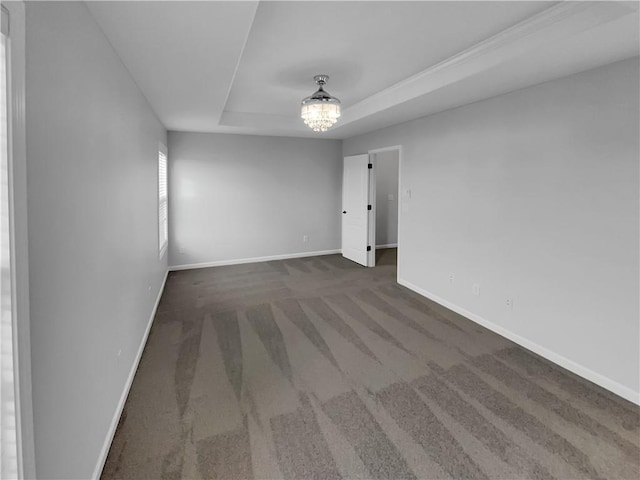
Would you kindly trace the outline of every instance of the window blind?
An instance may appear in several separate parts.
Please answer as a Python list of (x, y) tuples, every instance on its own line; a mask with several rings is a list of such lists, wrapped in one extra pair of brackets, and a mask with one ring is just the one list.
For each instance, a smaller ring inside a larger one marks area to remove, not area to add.
[(9, 63), (9, 17), (7, 11), (3, 5), (1, 9), (0, 60), (0, 478), (18, 478), (18, 466), (17, 407), (15, 394), (16, 390), (14, 358), (15, 332), (15, 322), (12, 301), (13, 295), (11, 249), (10, 195), (9, 168), (10, 157), (9, 140), (9, 125), (10, 119), (8, 102), (11, 98), (8, 79)]
[(163, 255), (168, 245), (168, 212), (167, 177), (167, 156), (163, 151), (159, 151), (158, 172), (158, 203), (159, 225), (159, 253), (161, 257)]

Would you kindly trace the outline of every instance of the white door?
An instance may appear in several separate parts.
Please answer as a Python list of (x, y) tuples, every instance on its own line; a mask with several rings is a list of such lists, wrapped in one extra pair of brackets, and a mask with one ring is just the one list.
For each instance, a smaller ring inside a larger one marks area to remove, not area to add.
[(342, 256), (364, 266), (368, 266), (368, 229), (369, 213), (367, 208), (369, 197), (369, 154), (362, 154), (344, 158), (343, 176), (342, 227)]

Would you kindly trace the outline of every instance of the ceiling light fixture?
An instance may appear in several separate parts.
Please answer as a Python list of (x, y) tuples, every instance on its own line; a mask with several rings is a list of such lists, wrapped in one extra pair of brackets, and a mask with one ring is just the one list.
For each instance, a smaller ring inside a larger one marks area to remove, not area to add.
[(315, 131), (325, 132), (336, 123), (341, 114), (340, 100), (325, 92), (323, 88), (329, 78), (328, 75), (321, 74), (313, 77), (319, 88), (314, 94), (302, 100), (301, 105), (301, 117), (304, 121), (304, 123)]

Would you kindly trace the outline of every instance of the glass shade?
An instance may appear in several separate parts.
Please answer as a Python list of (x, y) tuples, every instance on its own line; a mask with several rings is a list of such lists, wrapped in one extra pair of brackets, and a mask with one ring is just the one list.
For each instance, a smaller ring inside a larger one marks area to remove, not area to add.
[(305, 124), (317, 132), (322, 132), (326, 131), (336, 123), (341, 114), (340, 100), (332, 96), (325, 91), (323, 87), (330, 77), (326, 74), (314, 75), (314, 79), (319, 88), (314, 94), (302, 100), (301, 105), (301, 116)]
[(304, 123), (315, 131), (323, 132), (327, 130), (336, 123), (341, 114), (340, 103), (335, 99), (331, 98), (330, 100), (315, 100), (303, 101), (301, 108), (301, 117), (304, 121)]

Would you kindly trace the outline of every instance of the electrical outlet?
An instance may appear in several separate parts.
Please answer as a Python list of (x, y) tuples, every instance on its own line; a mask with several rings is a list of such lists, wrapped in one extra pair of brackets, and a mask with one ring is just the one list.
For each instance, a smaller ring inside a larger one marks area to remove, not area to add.
[(513, 310), (513, 299), (509, 298), (507, 298), (506, 301), (506, 309), (509, 310)]
[(475, 296), (479, 296), (480, 294), (480, 285), (476, 283), (477, 284), (473, 284), (472, 291)]
[(454, 274), (453, 272), (449, 274), (449, 281), (450, 283), (454, 283)]
[(308, 243), (309, 239), (308, 235), (304, 235), (303, 238), (303, 243)]

